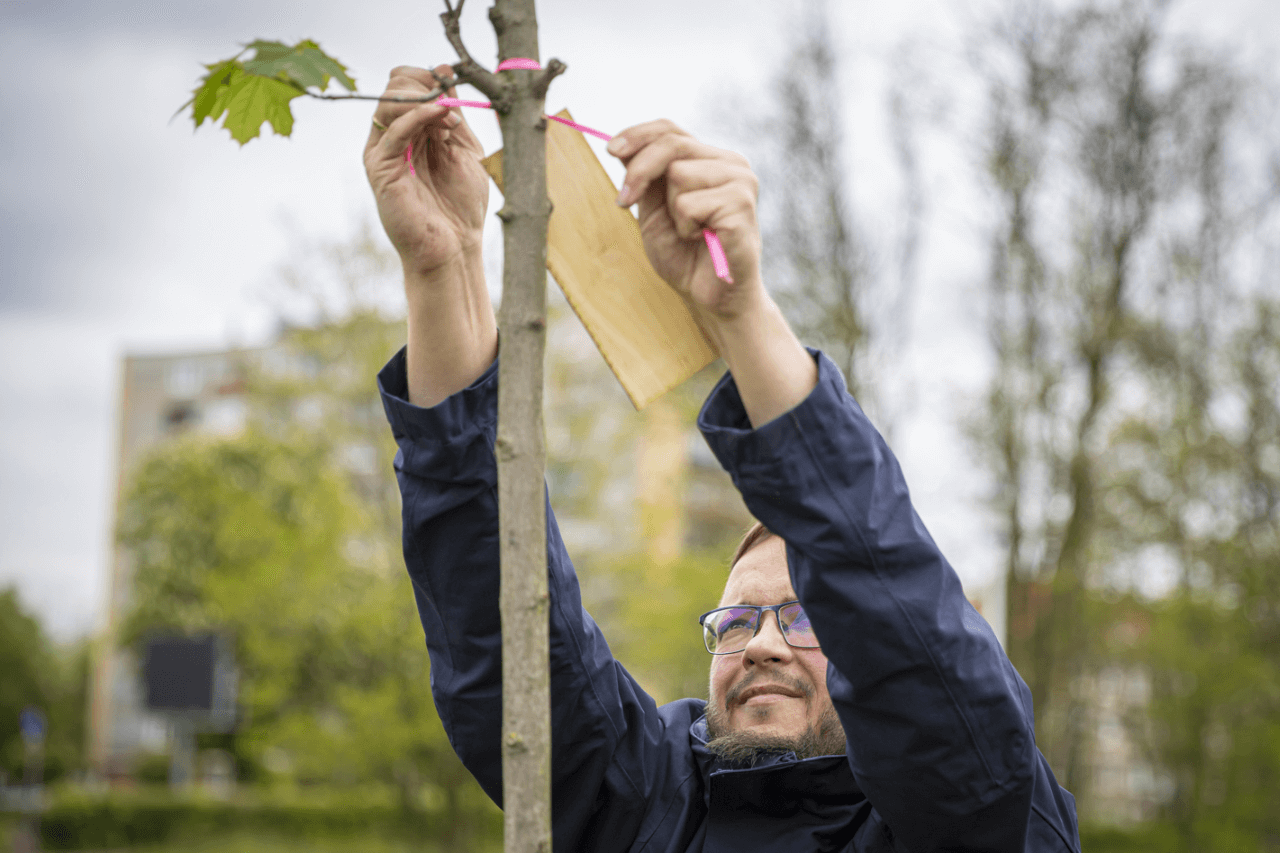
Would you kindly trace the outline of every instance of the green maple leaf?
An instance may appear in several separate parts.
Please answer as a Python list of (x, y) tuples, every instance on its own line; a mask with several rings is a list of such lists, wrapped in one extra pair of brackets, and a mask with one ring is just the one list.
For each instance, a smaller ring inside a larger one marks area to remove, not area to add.
[(355, 81), (348, 76), (346, 67), (325, 53), (314, 40), (306, 39), (293, 46), (288, 46), (279, 42), (255, 41), (247, 47), (256, 51), (254, 58), (244, 63), (245, 72), (280, 79), (308, 88), (314, 87), (322, 91), (327, 87), (331, 78), (336, 80), (349, 91), (355, 91)]
[(192, 100), (182, 107), (192, 106), (192, 117), (196, 128), (207, 119), (215, 123), (226, 110), (226, 95), (230, 87), (243, 73), (241, 64), (234, 58), (206, 66), (209, 70), (194, 92)]
[(226, 98), (226, 116), (223, 125), (241, 145), (258, 136), (263, 122), (269, 122), (276, 133), (286, 137), (290, 135), (294, 121), (289, 101), (304, 94), (292, 85), (277, 79), (252, 75), (245, 73), (229, 87)]
[[(316, 42), (306, 39), (292, 46), (280, 42), (256, 40), (231, 59), (206, 65), (207, 72), (194, 90), (192, 99), (179, 108), (179, 113), (190, 105), (194, 124), (197, 128), (206, 120), (216, 123), (222, 117), (224, 126), (241, 145), (258, 136), (263, 122), (268, 122), (278, 135), (289, 136), (294, 125), (290, 102), (313, 88), (323, 92), (332, 78), (352, 92), (356, 83), (348, 74), (345, 66), (322, 51)], [(254, 50), (254, 57), (243, 61), (240, 57), (248, 50)]]

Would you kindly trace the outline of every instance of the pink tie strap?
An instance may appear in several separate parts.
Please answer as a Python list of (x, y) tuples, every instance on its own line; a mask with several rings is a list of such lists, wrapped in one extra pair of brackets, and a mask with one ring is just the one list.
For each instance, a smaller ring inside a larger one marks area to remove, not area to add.
[(708, 229), (703, 229), (704, 242), (706, 242), (716, 276), (727, 283), (733, 283), (727, 259), (722, 245), (715, 231)]
[[(582, 133), (592, 135), (607, 142), (613, 137), (603, 132), (560, 117), (547, 115), (545, 118), (558, 122)], [(434, 103), (448, 107), (468, 107), (492, 109), (491, 102), (483, 101), (464, 100), (450, 97), (439, 97)]]
[[(719, 279), (728, 283), (733, 283), (726, 255), (716, 232), (710, 229), (703, 229), (703, 236), (709, 252), (715, 274)], [(611, 135), (561, 117), (547, 115), (545, 118), (555, 121), (582, 133), (591, 135), (608, 142), (613, 138)], [(499, 63), (496, 70), (541, 70), (540, 64), (529, 58), (510, 58)], [(448, 107), (467, 107), (492, 109), (491, 102), (484, 101), (464, 100), (451, 97), (439, 97), (435, 103)], [(405, 154), (412, 174), (413, 170), (411, 147)]]
[(450, 97), (440, 97), (434, 102), (438, 104), (449, 107), (469, 107), (491, 109), (491, 103), (487, 101), (464, 100)]
[(564, 125), (582, 133), (591, 135), (601, 139), (607, 142), (613, 138), (611, 135), (558, 116), (551, 115), (547, 115), (546, 118)]
[(510, 58), (499, 63), (496, 70), (498, 71), (511, 70), (541, 70), (541, 66), (537, 61), (526, 58)]

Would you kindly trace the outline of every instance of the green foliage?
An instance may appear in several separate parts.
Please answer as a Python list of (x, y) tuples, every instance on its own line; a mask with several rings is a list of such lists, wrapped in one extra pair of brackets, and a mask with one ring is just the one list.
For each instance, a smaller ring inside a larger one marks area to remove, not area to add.
[[(358, 511), (339, 473), (325, 463), (320, 447), (277, 440), (256, 431), (232, 440), (193, 439), (166, 446), (139, 469), (121, 515), (120, 538), (136, 555), (136, 609), (124, 636), (127, 643), (137, 641), (145, 630), (174, 629), (193, 632), (222, 626), (236, 631), (242, 663), (259, 667), (277, 679), (285, 675), (275, 669), (272, 632), (282, 625), (293, 627), (303, 621), (300, 611), (331, 598), (333, 578), (342, 574), (333, 564), (333, 556), (359, 523)], [(323, 619), (325, 615), (307, 612), (307, 617)]]
[[(394, 790), (367, 786), (357, 792), (346, 789), (299, 791), (255, 792), (253, 796), (224, 799), (205, 797), (175, 797), (163, 788), (93, 794), (64, 790), (56, 792), (51, 808), (41, 816), (42, 849), (71, 850), (163, 845), (185, 850), (320, 850), (387, 851), (403, 849), (404, 843), (413, 842), (422, 850), (424, 839), (439, 843), (425, 849), (449, 849), (443, 841), (451, 836), (448, 821), (457, 818), (445, 810), (438, 798), (414, 813), (403, 809)], [(479, 792), (462, 805), (463, 816), (476, 830), (467, 849), (486, 850), (501, 847), (501, 812)]]
[[(1149, 629), (1130, 657), (1148, 672), (1151, 699), (1143, 718), (1130, 721), (1132, 732), (1148, 758), (1165, 776), (1169, 793), (1161, 812), (1179, 832), (1180, 850), (1256, 849), (1268, 838), (1280, 838), (1280, 570), (1280, 398), (1280, 312), (1273, 301), (1259, 297), (1240, 315), (1238, 327), (1213, 330), (1221, 343), (1207, 346), (1168, 323), (1151, 323), (1141, 328), (1142, 351), (1150, 370), (1158, 366), (1166, 388), (1162, 405), (1120, 424), (1104, 461), (1112, 476), (1105, 515), (1110, 537), (1124, 550), (1162, 553), (1177, 569), (1177, 586), (1171, 595), (1147, 608)], [(1214, 400), (1231, 400), (1243, 414), (1242, 423), (1223, 422), (1214, 416)]]
[(52, 664), (50, 651), (38, 621), (22, 609), (18, 601), (16, 589), (11, 587), (0, 593), (0, 671), (5, 675), (0, 681), (0, 758), (0, 766), (12, 776), (20, 778), (24, 748), (19, 729), (19, 717), (23, 709), (30, 705), (47, 708), (50, 698), (45, 675)]
[(348, 76), (346, 67), (322, 51), (316, 42), (306, 39), (293, 46), (288, 46), (278, 42), (256, 40), (247, 47), (255, 51), (254, 58), (244, 63), (245, 73), (286, 80), (304, 88), (314, 87), (321, 91), (326, 89), (331, 78), (335, 79), (349, 91), (355, 90), (355, 81)]
[[(121, 516), (119, 535), (135, 559), (135, 607), (124, 634), (133, 642), (155, 629), (222, 630), (235, 638), (243, 721), (230, 743), (217, 745), (236, 754), (241, 776), (272, 784), (387, 785), (400, 792), (400, 807), (413, 814), (438, 809), (452, 817), (439, 821), (442, 845), (465, 848), (482, 827), (470, 802), (484, 796), (455, 756), (435, 713), (430, 694), (429, 663), (409, 581), (399, 551), (399, 498), (390, 461), (395, 449), (381, 412), (372, 375), (404, 338), (401, 325), (380, 315), (348, 276), (365, 284), (386, 264), (363, 240), (328, 257), (349, 297), (315, 326), (286, 329), (278, 343), (255, 358), (248, 377), (249, 429), (234, 439), (189, 438), (161, 448), (137, 470)], [(312, 284), (323, 275), (298, 275)]]
[[(1178, 842), (1175, 831), (1166, 824), (1153, 824), (1122, 828), (1112, 826), (1084, 824), (1080, 828), (1081, 849), (1093, 853), (1166, 853), (1175, 849)], [(1205, 848), (1211, 850), (1228, 850), (1233, 848)]]
[(87, 651), (83, 646), (68, 650), (57, 650), (45, 635), (39, 621), (22, 608), (15, 589), (11, 587), (0, 592), (0, 694), (0, 773), (14, 780), (22, 779), (25, 746), (19, 731), (19, 715), (28, 706), (38, 707), (47, 719), (43, 761), (45, 779), (55, 779), (83, 764), (84, 714), (88, 664)]
[[(558, 291), (550, 297), (546, 377), (547, 475), (552, 503), (578, 572), (585, 606), (600, 626), (615, 656), (659, 703), (686, 697), (706, 697), (710, 659), (703, 646), (697, 616), (715, 606), (723, 591), (734, 544), (750, 523), (750, 517), (724, 471), (694, 464), (687, 457), (682, 472), (645, 493), (641, 460), (645, 444), (656, 441), (661, 453), (685, 454), (693, 442), (702, 442), (692, 427), (702, 402), (723, 372), (723, 364), (715, 363), (641, 413), (634, 410)], [(679, 555), (653, 553), (655, 543), (675, 528)], [(695, 491), (703, 509), (698, 512), (693, 498)]]
[(703, 645), (698, 617), (718, 604), (729, 572), (727, 551), (687, 553), (668, 565), (657, 564), (645, 555), (634, 555), (611, 562), (609, 570), (616, 594), (611, 600), (597, 610), (614, 654), (660, 704), (684, 697), (706, 698), (711, 659)]
[[(231, 59), (206, 65), (208, 72), (200, 80), (191, 100), (178, 110), (191, 106), (193, 123), (197, 128), (206, 120), (215, 123), (225, 115), (223, 125), (241, 145), (258, 136), (263, 123), (268, 121), (277, 135), (290, 136), (293, 123), (291, 101), (313, 89), (323, 93), (332, 78), (349, 91), (355, 91), (355, 82), (341, 63), (321, 50), (316, 42), (305, 39), (291, 46), (279, 42), (256, 40)], [(254, 50), (253, 57), (244, 61), (240, 57), (248, 50)]]
[(1168, 773), (1172, 797), (1163, 811), (1180, 835), (1181, 845), (1166, 849), (1197, 850), (1256, 849), (1262, 839), (1280, 837), (1280, 660), (1275, 653), (1274, 628), (1266, 624), (1267, 619), (1197, 593), (1183, 592), (1152, 607), (1151, 630), (1140, 650), (1151, 677), (1151, 704), (1137, 728), (1144, 736), (1140, 742)]
[(358, 502), (344, 472), (334, 466), (321, 443), (298, 434), (286, 441), (255, 430), (233, 440), (188, 440), (165, 447), (140, 469), (125, 505), (120, 528), (121, 541), (136, 554), (135, 608), (123, 636), (132, 642), (155, 630), (223, 630), (235, 638), (236, 658), (242, 673), (241, 700), (250, 722), (242, 734), (254, 759), (301, 779), (393, 778), (395, 762), (442, 740), (426, 691), (426, 661), (407, 579), (382, 572), (351, 558), (355, 543), (371, 536), (371, 513)]

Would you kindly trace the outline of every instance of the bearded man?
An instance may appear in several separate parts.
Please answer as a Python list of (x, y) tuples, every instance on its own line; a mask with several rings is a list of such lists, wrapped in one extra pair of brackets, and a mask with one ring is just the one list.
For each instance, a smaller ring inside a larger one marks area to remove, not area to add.
[[(1030, 694), (912, 508), (899, 465), (826, 358), (800, 345), (761, 280), (755, 177), (743, 157), (702, 144), (667, 121), (626, 129), (608, 147), (627, 167), (619, 205), (638, 204), (645, 249), (656, 271), (690, 303), (730, 369), (699, 414), (698, 425), (760, 524), (750, 532), (735, 556), (721, 601), (701, 618), (704, 645), (711, 654), (709, 699), (684, 699), (658, 707), (611, 655), (602, 634), (581, 605), (578, 584), (550, 511), (547, 532), (552, 708), (552, 838), (558, 851), (1009, 851), (1079, 851), (1074, 799), (1058, 785), (1035, 743)], [(453, 747), (490, 797), (501, 801), (501, 643), (498, 604), (498, 516), (495, 460), (497, 331), (483, 273), (481, 238), (488, 189), (479, 144), (456, 109), (384, 101), (377, 109), (364, 160), (384, 228), (403, 261), (408, 312), (408, 344), (378, 376), (385, 409), (400, 449), (396, 460), (404, 507), (404, 550), (430, 652), (433, 696)], [(419, 97), (437, 85), (431, 71), (405, 67), (393, 71), (387, 95)], [(718, 232), (733, 281), (719, 280), (701, 236), (704, 227)], [(413, 171), (403, 157), (410, 143), (416, 155)]]

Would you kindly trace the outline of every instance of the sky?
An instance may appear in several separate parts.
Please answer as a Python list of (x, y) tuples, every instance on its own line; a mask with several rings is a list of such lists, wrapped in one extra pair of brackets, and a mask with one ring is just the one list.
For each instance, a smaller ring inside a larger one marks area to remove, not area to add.
[[(0, 588), (16, 583), (22, 600), (60, 641), (89, 635), (103, 623), (116, 475), (114, 459), (121, 356), (264, 343), (276, 324), (272, 286), (301, 241), (344, 240), (377, 218), (360, 163), (371, 105), (297, 100), (293, 138), (266, 137), (239, 148), (223, 130), (173, 117), (208, 62), (228, 57), (251, 38), (314, 39), (347, 64), (363, 92), (378, 93), (395, 64), (431, 65), (455, 59), (441, 32), (436, 0), (384, 0), (371, 4), (275, 0), (165, 1), (1, 0), (0, 53), (7, 61), (0, 93), (0, 501)], [(784, 0), (538, 0), (542, 58), (558, 57), (570, 66), (548, 95), (548, 108), (570, 107), (579, 121), (610, 132), (665, 115), (712, 144), (734, 147), (732, 114), (752, 116), (780, 68), (791, 5)], [(994, 573), (994, 533), (979, 509), (981, 487), (949, 413), (980, 389), (987, 365), (973, 295), (982, 268), (981, 217), (952, 165), (964, 153), (959, 142), (925, 162), (927, 208), (921, 278), (903, 370), (913, 391), (893, 437), (923, 516), (967, 583), (989, 583)], [(871, 213), (897, 202), (882, 123), (886, 69), (900, 59), (903, 40), (959, 101), (972, 96), (956, 73), (967, 37), (995, 0), (848, 0), (831, 4), (833, 38), (841, 54), (850, 170), (858, 209)], [(1185, 0), (1174, 15), (1175, 27), (1259, 61), (1275, 57), (1280, 8), (1273, 0)], [(463, 35), (473, 56), (491, 66), (496, 48), (483, 3), (473, 1), (464, 14)], [(500, 146), (495, 121), (474, 113), (469, 118), (489, 151)]]

